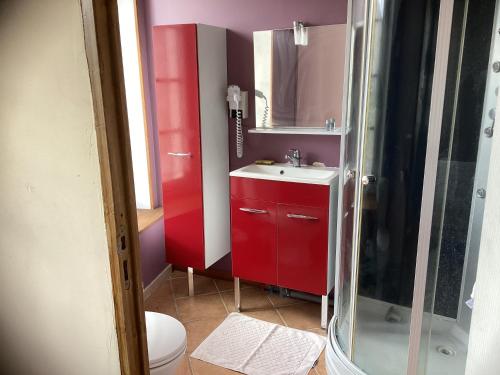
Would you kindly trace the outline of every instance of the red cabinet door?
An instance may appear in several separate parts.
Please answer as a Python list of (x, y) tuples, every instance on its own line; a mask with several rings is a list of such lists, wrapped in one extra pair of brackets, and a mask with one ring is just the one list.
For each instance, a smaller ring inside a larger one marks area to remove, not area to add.
[(157, 26), (153, 28), (153, 37), (154, 67), (156, 94), (156, 109), (158, 126), (165, 229), (165, 239), (167, 262), (177, 265), (204, 269), (204, 245), (200, 127), (196, 25), (177, 25)]
[(296, 206), (279, 204), (277, 216), (278, 228), (278, 285), (284, 287), (320, 295), (326, 294), (327, 278), (328, 236), (328, 210), (324, 208)]
[(273, 203), (249, 199), (231, 199), (231, 206), (232, 236), (232, 252), (233, 276), (262, 283), (277, 285), (276, 222), (276, 205)]

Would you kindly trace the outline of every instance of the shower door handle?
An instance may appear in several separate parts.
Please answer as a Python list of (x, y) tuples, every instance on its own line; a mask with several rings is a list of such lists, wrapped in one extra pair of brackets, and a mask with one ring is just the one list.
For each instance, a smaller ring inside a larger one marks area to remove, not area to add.
[(361, 181), (364, 186), (366, 186), (372, 184), (376, 182), (376, 177), (373, 175), (366, 175), (362, 177)]

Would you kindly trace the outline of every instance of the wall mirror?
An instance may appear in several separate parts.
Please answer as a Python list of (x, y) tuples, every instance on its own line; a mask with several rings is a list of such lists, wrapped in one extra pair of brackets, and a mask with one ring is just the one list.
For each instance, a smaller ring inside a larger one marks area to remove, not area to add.
[(302, 129), (306, 130), (319, 129), (331, 131), (342, 126), (342, 106), (344, 86), (346, 30), (346, 24), (306, 27), (307, 39), (306, 45), (295, 45), (293, 29), (270, 30), (254, 32), (255, 101), (256, 119), (256, 129)]

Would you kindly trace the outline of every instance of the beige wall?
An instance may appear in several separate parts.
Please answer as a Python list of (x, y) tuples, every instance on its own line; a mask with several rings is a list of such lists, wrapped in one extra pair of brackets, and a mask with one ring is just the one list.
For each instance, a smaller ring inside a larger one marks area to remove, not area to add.
[(0, 0), (0, 354), (0, 374), (118, 374), (120, 370), (114, 320), (114, 313), (101, 190), (88, 69), (85, 56), (80, 5), (79, 0)]
[[(466, 370), (466, 375), (491, 375), (500, 373), (500, 358), (499, 354), (500, 342), (500, 197), (500, 140), (500, 129), (496, 129), (493, 139), (486, 199), (476, 282), (474, 294), (475, 299), (470, 332), (468, 356)], [(500, 115), (500, 96), (499, 98), (496, 113)]]

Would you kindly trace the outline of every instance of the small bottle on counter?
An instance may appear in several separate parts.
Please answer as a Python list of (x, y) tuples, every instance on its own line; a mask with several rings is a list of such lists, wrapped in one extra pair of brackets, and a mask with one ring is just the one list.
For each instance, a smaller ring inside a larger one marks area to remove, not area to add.
[(334, 118), (330, 118), (325, 121), (325, 129), (328, 131), (333, 131), (335, 128), (335, 120)]

